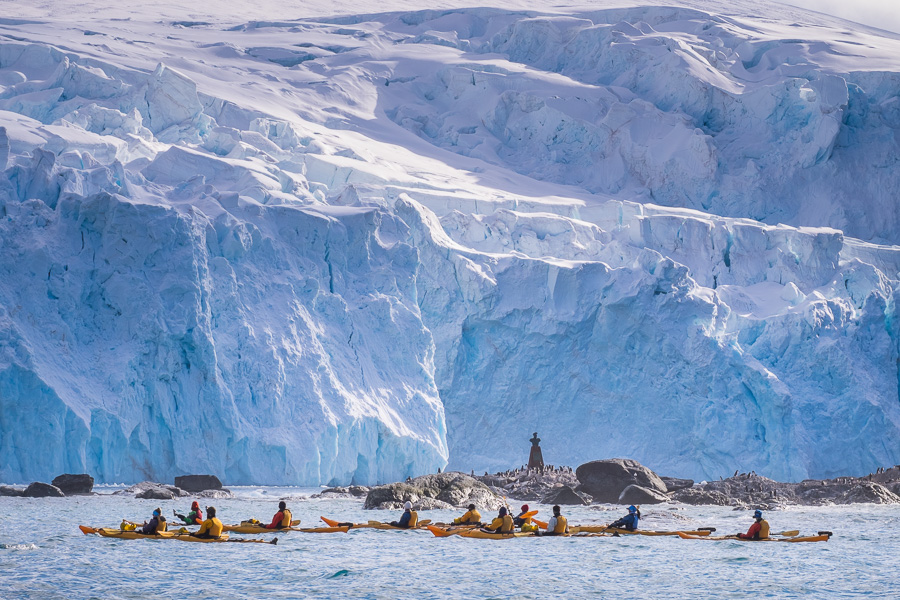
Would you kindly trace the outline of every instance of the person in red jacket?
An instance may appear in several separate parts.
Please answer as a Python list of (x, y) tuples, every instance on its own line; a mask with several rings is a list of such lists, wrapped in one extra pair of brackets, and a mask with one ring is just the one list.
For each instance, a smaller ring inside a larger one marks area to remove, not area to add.
[(265, 526), (268, 529), (280, 529), (292, 527), (292, 512), (286, 508), (286, 503), (282, 500), (279, 504), (279, 511), (275, 514), (271, 523)]
[(765, 539), (769, 537), (769, 523), (763, 519), (762, 512), (757, 509), (754, 513), (755, 522), (750, 527), (746, 534), (737, 534), (738, 539), (753, 540)]

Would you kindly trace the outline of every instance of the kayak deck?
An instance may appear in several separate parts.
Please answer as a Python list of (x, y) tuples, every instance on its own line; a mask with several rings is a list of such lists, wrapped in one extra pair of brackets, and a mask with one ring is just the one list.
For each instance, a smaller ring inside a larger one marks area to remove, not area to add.
[(691, 535), (683, 532), (679, 532), (679, 538), (684, 539), (704, 540), (713, 541), (723, 541), (727, 540), (745, 542), (786, 542), (790, 543), (813, 542), (821, 542), (828, 541), (831, 536), (828, 534), (805, 536), (785, 537), (781, 538), (771, 537), (757, 540), (745, 539), (734, 536), (712, 536), (706, 537)]
[(241, 534), (262, 534), (286, 532), (319, 533), (324, 533), (349, 532), (350, 526), (335, 526), (307, 528), (293, 527), (278, 529), (268, 529), (263, 526), (257, 525), (245, 525), (224, 525), (224, 531)]
[(631, 531), (626, 529), (616, 528), (611, 528), (604, 526), (595, 526), (589, 525), (587, 526), (573, 526), (569, 528), (571, 533), (604, 533), (626, 535), (665, 536), (676, 536), (680, 533), (684, 533), (696, 536), (709, 536), (714, 529), (672, 531), (638, 530)]
[(172, 540), (200, 543), (250, 543), (277, 544), (278, 538), (274, 538), (270, 541), (258, 539), (230, 539), (227, 533), (215, 538), (202, 538), (186, 533), (168, 531), (155, 534), (145, 534), (135, 531), (125, 531), (113, 528), (96, 528), (80, 524), (79, 529), (86, 535), (96, 534), (104, 537), (131, 540), (141, 539)]
[(424, 530), (431, 524), (431, 519), (420, 520), (415, 527), (402, 527), (394, 526), (388, 523), (384, 523), (377, 521), (371, 520), (365, 523), (358, 523), (342, 522), (321, 516), (321, 520), (326, 523), (329, 527), (337, 528), (346, 527), (352, 529), (368, 529), (391, 530)]

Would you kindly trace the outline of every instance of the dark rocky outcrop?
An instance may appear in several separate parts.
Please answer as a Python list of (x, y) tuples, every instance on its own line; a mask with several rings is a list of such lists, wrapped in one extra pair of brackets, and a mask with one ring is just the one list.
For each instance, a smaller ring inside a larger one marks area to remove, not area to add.
[(24, 489), (17, 488), (9, 486), (0, 486), (0, 497), (20, 497), (23, 495)]
[(354, 485), (346, 487), (341, 486), (325, 489), (318, 493), (312, 495), (311, 498), (364, 498), (371, 489), (367, 487)]
[(93, 477), (88, 474), (62, 474), (53, 479), (52, 484), (61, 490), (66, 496), (89, 494), (92, 492), (94, 481)]
[(890, 469), (881, 474), (881, 483), (876, 481), (877, 475), (872, 475), (861, 478), (853, 477), (842, 477), (826, 480), (805, 480), (798, 483), (778, 482), (752, 473), (743, 473), (720, 481), (706, 482), (678, 491), (671, 495), (672, 500), (689, 504), (713, 504), (739, 507), (772, 508), (789, 505), (814, 505), (868, 503), (900, 503), (900, 495), (894, 492), (893, 486), (900, 486), (900, 469)]
[(484, 484), (470, 476), (456, 471), (422, 476), (403, 482), (374, 487), (367, 493), (364, 508), (398, 509), (408, 500), (422, 510), (437, 508), (464, 507), (471, 502), (483, 510), (498, 509), (504, 502)]
[(570, 486), (561, 486), (554, 489), (546, 496), (541, 500), (541, 504), (554, 505), (588, 505), (590, 502), (581, 496)]
[(137, 498), (148, 499), (159, 499), (163, 500), (189, 496), (189, 493), (177, 487), (150, 481), (144, 481), (125, 489), (114, 492), (114, 495), (132, 495)]
[[(541, 501), (560, 486), (568, 486), (574, 489), (579, 485), (574, 472), (567, 467), (556, 469), (546, 468), (542, 470), (515, 469), (504, 472), (475, 477), (498, 495), (525, 501)], [(591, 496), (580, 492), (581, 497), (589, 501)]]
[(43, 497), (64, 497), (65, 495), (61, 490), (53, 485), (41, 482), (33, 482), (25, 488), (21, 496), (34, 498)]
[(662, 476), (659, 478), (665, 483), (668, 493), (672, 493), (684, 489), (688, 489), (694, 485), (694, 480), (688, 479), (684, 479)]
[(619, 503), (619, 499), (623, 491), (630, 485), (636, 485), (663, 495), (667, 493), (666, 485), (658, 475), (648, 468), (633, 460), (627, 459), (608, 459), (589, 462), (578, 467), (575, 473), (581, 484), (579, 490), (591, 495), (596, 502), (611, 503)]
[(195, 493), (207, 490), (219, 490), (223, 488), (221, 481), (214, 475), (187, 475), (175, 477), (175, 487), (179, 488), (186, 491)]
[(695, 488), (688, 488), (675, 492), (672, 497), (672, 501), (693, 505), (710, 505), (727, 506), (731, 504), (731, 500), (725, 493), (717, 491), (694, 487)]
[(157, 487), (148, 489), (135, 495), (136, 498), (143, 499), (168, 500), (172, 500), (178, 497), (175, 492), (167, 488), (161, 487)]
[(234, 498), (234, 494), (228, 489), (223, 488), (219, 489), (209, 489), (189, 495), (196, 498), (215, 499), (221, 499)]
[(618, 504), (632, 504), (636, 505), (649, 504), (657, 504), (669, 501), (669, 497), (666, 495), (657, 491), (634, 484), (628, 486), (623, 490), (618, 499)]

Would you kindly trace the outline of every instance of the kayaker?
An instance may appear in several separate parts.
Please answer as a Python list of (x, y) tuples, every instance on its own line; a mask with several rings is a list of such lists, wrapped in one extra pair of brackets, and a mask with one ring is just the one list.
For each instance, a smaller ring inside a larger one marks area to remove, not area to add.
[(568, 533), (567, 518), (561, 515), (561, 507), (558, 505), (553, 505), (553, 515), (548, 523), (547, 530), (543, 535), (548, 536), (560, 535)]
[(206, 508), (208, 517), (201, 525), (200, 529), (197, 533), (191, 534), (192, 536), (204, 539), (212, 539), (220, 537), (224, 529), (223, 523), (216, 517), (216, 509), (210, 506)]
[(514, 520), (508, 513), (507, 508), (503, 507), (499, 509), (498, 517), (494, 519), (485, 529), (490, 532), (503, 534), (508, 533), (513, 533), (515, 528)]
[(167, 530), (167, 525), (165, 517), (161, 513), (161, 508), (156, 508), (152, 513), (152, 517), (150, 521), (143, 524), (139, 531), (140, 533), (148, 535), (154, 535), (160, 532), (163, 532)]
[(763, 517), (761, 510), (757, 509), (754, 513), (755, 522), (751, 525), (746, 534), (737, 533), (737, 537), (741, 539), (754, 540), (765, 539), (769, 537), (769, 532), (770, 528), (768, 522)]
[(292, 515), (291, 510), (287, 509), (285, 501), (279, 501), (279, 511), (275, 514), (271, 523), (265, 526), (268, 529), (282, 529), (292, 527)]
[(532, 519), (533, 514), (529, 516), (529, 506), (525, 504), (521, 506), (521, 511), (519, 515), (513, 518), (515, 525), (521, 528), (521, 531), (526, 532), (535, 532), (539, 529)]
[(628, 507), (628, 514), (608, 525), (608, 528), (618, 528), (625, 529), (629, 531), (634, 531), (638, 529), (638, 526), (640, 517), (640, 513), (636, 506), (632, 505)]
[(529, 512), (529, 506), (526, 504), (522, 505), (520, 510), (520, 514), (513, 518), (514, 522), (517, 527), (521, 527), (523, 524), (531, 522), (531, 517), (524, 516)]
[(192, 501), (191, 510), (187, 515), (176, 513), (173, 509), (173, 514), (184, 522), (184, 524), (202, 524), (203, 520), (203, 515), (201, 510), (197, 501)]
[(404, 528), (413, 528), (417, 526), (418, 522), (418, 516), (417, 511), (412, 510), (412, 505), (410, 501), (406, 501), (404, 504), (404, 512), (399, 521), (394, 521), (389, 524), (393, 526)]
[(467, 506), (467, 511), (463, 516), (453, 520), (454, 525), (481, 525), (481, 516), (474, 503)]

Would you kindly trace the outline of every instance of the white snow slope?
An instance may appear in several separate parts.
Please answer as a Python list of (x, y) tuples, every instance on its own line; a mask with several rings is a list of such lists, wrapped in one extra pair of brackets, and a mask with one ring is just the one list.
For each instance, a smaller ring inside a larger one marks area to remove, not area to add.
[(626, 455), (667, 474), (707, 479), (742, 468), (782, 479), (862, 473), (900, 461), (900, 417), (897, 302), (900, 298), (900, 37), (769, 2), (684, 2), (681, 7), (618, 4), (464, 7), (419, 11), (400, 1), (336, 9), (328, 3), (216, 3), (216, 15), (175, 5), (48, 1), (27, 7), (4, 1), (0, 41), (0, 481), (17, 482), (87, 471), (102, 481), (166, 480), (183, 473), (212, 472), (232, 483), (374, 483), (448, 467), (481, 470), (521, 465), (531, 431), (539, 430), (548, 462), (573, 465), (595, 458)]

